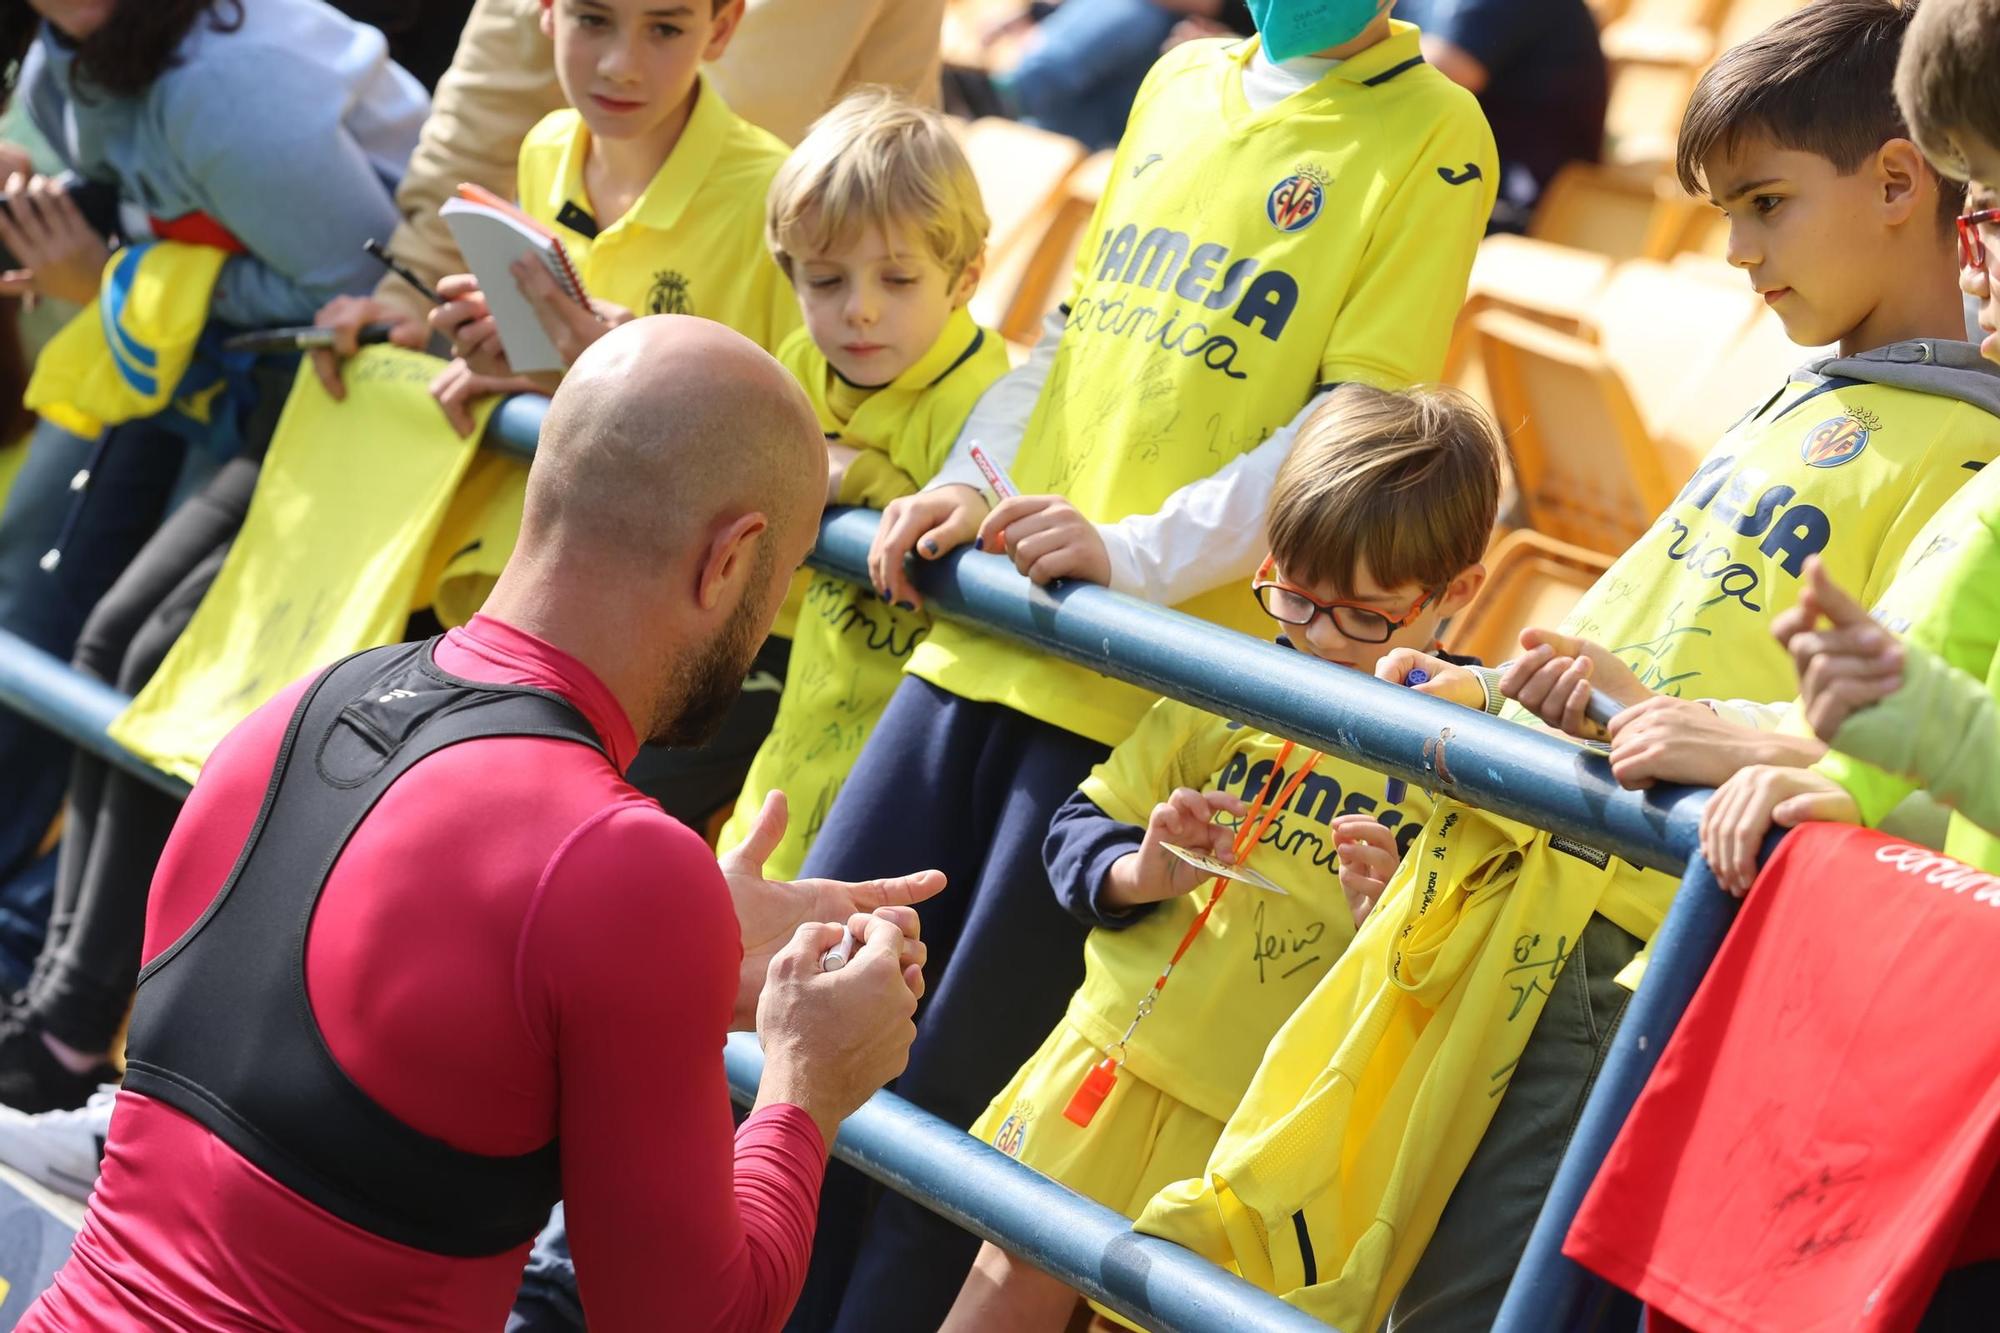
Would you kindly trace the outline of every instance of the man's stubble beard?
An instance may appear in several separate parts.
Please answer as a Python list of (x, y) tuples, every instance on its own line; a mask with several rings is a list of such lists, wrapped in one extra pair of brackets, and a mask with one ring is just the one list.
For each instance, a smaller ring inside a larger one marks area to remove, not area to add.
[[(666, 692), (671, 704), (656, 718), (650, 744), (680, 748), (700, 748), (714, 739), (737, 698), (769, 628), (770, 617), (757, 602), (762, 599), (746, 593), (718, 634), (674, 665), (670, 676), (676, 688)], [(770, 556), (760, 548), (749, 586), (760, 591), (768, 586)]]

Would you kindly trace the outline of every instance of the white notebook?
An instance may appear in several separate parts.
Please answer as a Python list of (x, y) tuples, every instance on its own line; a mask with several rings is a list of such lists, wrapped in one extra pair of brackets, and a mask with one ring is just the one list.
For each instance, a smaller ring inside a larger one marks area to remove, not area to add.
[(459, 196), (445, 201), (439, 211), (471, 272), (477, 277), (494, 319), (510, 366), (517, 373), (565, 370), (565, 365), (509, 269), (523, 254), (534, 254), (566, 293), (588, 307), (583, 287), (563, 243), (553, 231), (477, 185), (460, 185)]

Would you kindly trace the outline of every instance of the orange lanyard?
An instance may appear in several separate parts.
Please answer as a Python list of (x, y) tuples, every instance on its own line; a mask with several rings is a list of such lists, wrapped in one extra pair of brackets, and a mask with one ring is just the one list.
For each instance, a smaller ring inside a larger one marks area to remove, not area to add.
[[(1086, 1074), (1064, 1110), (1065, 1117), (1080, 1126), (1087, 1126), (1113, 1087), (1129, 1043), (1141, 1022), (1152, 1012), (1173, 971), (1181, 961), (1232, 882), (1227, 876), (1217, 875), (1211, 896), (1193, 919), (1168, 962), (1137, 1006), (1134, 1018), (1112, 1051)], [(1315, 750), (1297, 772), (1289, 778), (1275, 802), (1270, 799), (1284, 776), (1284, 766), (1296, 746), (1289, 740), (1284, 742), (1268, 778), (1239, 827), (1232, 848), (1234, 864), (1242, 865), (1276, 817), (1288, 806), (1300, 785), (1323, 756)]]

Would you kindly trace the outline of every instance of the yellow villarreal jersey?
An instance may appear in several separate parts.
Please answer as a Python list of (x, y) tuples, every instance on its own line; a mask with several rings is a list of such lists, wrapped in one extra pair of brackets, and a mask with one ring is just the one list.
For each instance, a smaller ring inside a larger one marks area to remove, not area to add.
[[(1024, 493), (1061, 493), (1096, 523), (1154, 511), (1179, 487), (1213, 473), (1289, 421), (1321, 386), (1352, 380), (1391, 388), (1436, 378), (1495, 189), (1492, 137), (1473, 97), (1421, 62), (1414, 28), (1398, 23), (1391, 36), (1275, 106), (1254, 112), (1243, 98), (1242, 75), (1256, 43), (1188, 42), (1159, 60), (1142, 89), (1081, 252), (1061, 342), (1012, 471)], [(910, 670), (966, 698), (1006, 704), (1107, 744), (1126, 735), (1151, 698), (1142, 691), (945, 623), (915, 657)], [(1218, 571), (1229, 582), (1180, 608), (1217, 623), (1253, 631), (1260, 617), (1231, 571)]]
[[(1893, 583), (1873, 607), (1872, 616), (1895, 633), (1932, 652), (1954, 668), (1990, 685), (2000, 677), (2000, 468), (1987, 467), (1944, 504), (1912, 545)], [(1864, 823), (1878, 826), (1919, 784), (1900, 774), (1885, 772), (1835, 749), (1814, 766), (1853, 794)], [(1943, 849), (1953, 857), (1988, 870), (2000, 870), (2000, 838), (1954, 810)], [(1911, 719), (1913, 737), (1923, 737), (1924, 719)]]
[[(735, 115), (711, 85), (703, 82), (683, 134), (654, 180), (621, 218), (599, 227), (582, 180), (590, 133), (574, 108), (551, 112), (531, 130), (521, 146), (516, 177), (522, 210), (558, 231), (588, 294), (644, 314), (693, 314), (723, 323), (773, 352), (801, 322), (793, 292), (763, 244), (763, 219), (767, 189), (787, 151), (779, 141)], [(436, 612), (447, 625), (463, 623), (479, 608), (512, 551), (521, 518), (527, 466), (502, 455), (485, 454), (476, 459), (437, 540), (440, 571), (424, 578), (425, 587), (434, 585)]]
[(1889, 386), (1813, 379), (1796, 379), (1718, 442), (1673, 503), (1578, 603), (1565, 627), (1616, 651), (1653, 690), (1680, 696), (1782, 701), (1796, 697), (1797, 682), (1789, 656), (1768, 631), (1770, 621), (1795, 603), (1806, 558), (1817, 555), (1835, 580), (1870, 604), (1885, 590), (1913, 539), (1935, 513), (2000, 447), (2000, 419), (1962, 402)]
[(693, 314), (726, 324), (772, 352), (801, 321), (792, 289), (766, 250), (763, 231), (766, 194), (787, 151), (780, 141), (735, 115), (709, 81), (703, 80), (685, 131), (659, 173), (625, 215), (599, 228), (582, 181), (590, 134), (575, 109), (555, 111), (538, 123), (523, 142), (517, 165), (521, 208), (559, 232), (588, 293), (644, 314)]
[[(797, 621), (786, 684), (772, 731), (760, 747), (718, 846), (726, 850), (741, 843), (770, 789), (783, 788), (791, 806), (785, 839), (765, 862), (768, 876), (788, 879), (796, 874), (849, 770), (900, 679), (905, 661), (930, 628), (928, 616), (896, 609), (857, 584), (814, 572)], [(849, 468), (840, 501), (877, 507), (916, 490), (937, 472), (978, 396), (1009, 368), (1004, 342), (980, 329), (962, 309), (953, 315), (930, 351), (890, 384), (871, 392), (844, 422), (829, 403), (830, 366), (803, 329), (781, 346), (778, 359), (801, 380), (827, 437), (864, 451)]]
[[(1870, 604), (1886, 589), (1912, 541), (1944, 503), (2000, 448), (2000, 419), (1968, 404), (1899, 387), (1808, 378), (1796, 378), (1719, 441), (1672, 504), (1579, 602), (1564, 627), (1614, 650), (1653, 690), (1678, 696), (1783, 701), (1796, 697), (1797, 681), (1789, 655), (1770, 633), (1770, 621), (1795, 604), (1806, 559), (1816, 554), (1836, 581)], [(1598, 910), (1632, 934), (1650, 939), (1674, 890), (1670, 877), (1621, 865)]]
[[(1384, 776), (1328, 756), (1321, 759), (1248, 856), (1247, 865), (1287, 890), (1284, 896), (1233, 882), (1129, 1046), (1126, 1064), (1136, 1076), (1215, 1120), (1227, 1120), (1251, 1080), (1269, 1040), (1331, 967), (1355, 934), (1341, 885), (1330, 823), (1339, 814), (1370, 814), (1389, 826), (1405, 849), (1424, 826), (1431, 803), (1414, 788), (1398, 806), (1387, 803)], [(1143, 827), (1154, 805), (1177, 787), (1229, 792), (1253, 803), (1270, 778), (1284, 741), (1171, 700), (1160, 700), (1080, 788), (1112, 818)], [(1093, 929), (1086, 942), (1086, 978), (1069, 1005), (1068, 1019), (1085, 1037), (1109, 1051), (1213, 889), (1206, 886), (1162, 905), (1133, 927)], [(1277, 791), (1312, 751), (1298, 745), (1287, 762)]]

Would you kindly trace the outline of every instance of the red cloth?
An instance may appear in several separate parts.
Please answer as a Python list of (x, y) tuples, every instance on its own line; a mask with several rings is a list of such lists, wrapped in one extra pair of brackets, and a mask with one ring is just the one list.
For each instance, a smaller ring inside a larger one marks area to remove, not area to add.
[(149, 215), (149, 223), (155, 238), (210, 246), (232, 255), (249, 253), (244, 243), (208, 213), (196, 211), (171, 220)]
[(1881, 1331), (1914, 1329), (1946, 1267), (2000, 1256), (2000, 1213), (1992, 1186), (2000, 1151), (2000, 1016), (1992, 981), (2000, 964), (2000, 879), (1872, 832), (1841, 825), (1811, 825), (1789, 836), (1762, 874), (1603, 1166), (1569, 1234), (1564, 1252), (1688, 1327), (1700, 1330)]
[[(471, 1152), (518, 1155), (560, 1135), (567, 1220), (591, 1330), (770, 1329), (782, 1322), (803, 1280), (826, 1153), (815, 1125), (795, 1106), (767, 1107), (733, 1134), (721, 1049), (736, 990), (741, 940), (726, 887), (707, 847), (619, 776), (636, 751), (632, 727), (608, 691), (582, 664), (537, 639), (483, 616), (439, 644), (438, 665), (465, 678), (552, 689), (574, 702), (603, 737), (612, 761), (583, 746), (540, 737), (465, 742), (420, 762), (364, 820), (327, 880), (307, 948), (307, 988), (332, 1055), (366, 1092), (410, 1126)], [(527, 1248), (476, 1261), (432, 1255), (365, 1234), (291, 1194), (177, 1111), (132, 1093), (120, 1093), (98, 1188), (70, 1260), (21, 1329), (500, 1329), (513, 1299)], [(187, 930), (223, 883), (253, 823), (301, 683), (258, 711), (221, 744), (189, 800), (155, 874), (144, 949), (149, 958)]]

